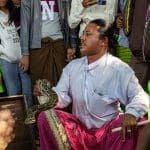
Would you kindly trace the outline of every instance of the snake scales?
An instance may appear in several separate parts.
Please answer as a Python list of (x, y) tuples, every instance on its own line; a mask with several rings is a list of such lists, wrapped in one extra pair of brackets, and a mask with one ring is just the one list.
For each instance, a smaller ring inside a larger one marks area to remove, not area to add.
[(53, 108), (56, 104), (58, 100), (57, 94), (52, 90), (50, 84), (48, 80), (44, 79), (40, 80), (37, 80), (36, 84), (38, 89), (41, 94), (41, 96), (37, 96), (37, 97), (39, 104), (40, 105), (35, 105), (31, 107), (27, 110), (27, 116), (24, 123), (27, 124), (32, 124), (36, 122), (36, 116), (39, 112), (47, 110)]

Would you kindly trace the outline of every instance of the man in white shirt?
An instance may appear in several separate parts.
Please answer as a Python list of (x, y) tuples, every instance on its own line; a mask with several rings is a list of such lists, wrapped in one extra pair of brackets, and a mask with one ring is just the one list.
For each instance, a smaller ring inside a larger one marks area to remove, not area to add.
[[(60, 149), (89, 150), (134, 150), (136, 146), (136, 140), (137, 140), (140, 128), (136, 131), (135, 129), (138, 120), (143, 117), (148, 110), (149, 102), (149, 98), (140, 85), (132, 69), (126, 64), (117, 58), (109, 54), (108, 51), (113, 43), (111, 28), (107, 28), (104, 20), (99, 19), (92, 21), (87, 25), (81, 38), (81, 52), (86, 56), (82, 58), (74, 60), (65, 67), (59, 82), (53, 89), (58, 94), (58, 102), (55, 108), (63, 108), (72, 103), (72, 115), (59, 110), (52, 109), (41, 113), (38, 118), (38, 125), (39, 129), (41, 150)], [(126, 110), (124, 115), (119, 115), (119, 105), (120, 103), (126, 106)], [(111, 130), (122, 125), (122, 135), (119, 133), (112, 133)]]

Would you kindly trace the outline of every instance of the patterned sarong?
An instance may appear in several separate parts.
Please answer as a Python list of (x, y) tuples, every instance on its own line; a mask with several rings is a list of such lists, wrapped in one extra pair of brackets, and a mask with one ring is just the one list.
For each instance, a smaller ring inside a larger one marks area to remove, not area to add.
[(38, 118), (38, 125), (40, 137), (40, 150), (70, 150), (68, 149), (77, 150), (135, 150), (137, 139), (141, 130), (144, 127), (140, 127), (128, 137), (127, 138), (125, 142), (122, 142), (122, 137), (120, 133), (121, 132), (112, 133), (111, 131), (112, 129), (120, 126), (121, 124), (122, 119), (122, 115), (118, 116), (110, 122), (106, 124), (106, 125), (99, 129), (87, 129), (74, 115), (58, 110), (56, 110), (52, 109), (45, 112), (40, 113), (40, 114)]

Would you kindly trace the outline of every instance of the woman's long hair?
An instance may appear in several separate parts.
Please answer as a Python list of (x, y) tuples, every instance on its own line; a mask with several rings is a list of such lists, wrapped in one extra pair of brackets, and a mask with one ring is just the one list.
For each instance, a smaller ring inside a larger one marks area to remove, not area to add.
[(9, 18), (8, 23), (11, 24), (13, 22), (20, 22), (20, 8), (16, 8), (13, 3), (12, 0), (8, 0), (7, 4), (6, 5), (7, 9), (8, 7), (9, 13)]

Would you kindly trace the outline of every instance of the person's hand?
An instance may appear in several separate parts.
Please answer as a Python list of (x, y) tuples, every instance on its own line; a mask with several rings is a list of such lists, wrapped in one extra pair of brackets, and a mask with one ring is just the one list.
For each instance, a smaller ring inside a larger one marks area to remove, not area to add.
[(136, 127), (137, 123), (136, 117), (130, 114), (124, 114), (124, 116), (122, 122), (122, 139), (123, 137), (122, 141), (126, 141), (125, 140), (128, 135), (131, 135), (132, 131), (134, 131)]
[(15, 120), (13, 118), (10, 110), (1, 110), (0, 113), (0, 150), (4, 150), (8, 145), (14, 138), (15, 135), (13, 134), (13, 130), (15, 122)]
[(87, 8), (95, 4), (97, 4), (97, 1), (95, 0), (83, 0), (82, 3), (83, 7)]
[(39, 89), (37, 84), (35, 84), (33, 90), (33, 95), (37, 97), (38, 96), (42, 96), (42, 95)]
[(67, 51), (67, 60), (66, 61), (68, 62), (75, 58), (75, 50), (74, 49), (68, 48)]
[(25, 55), (21, 57), (23, 58), (20, 59), (19, 67), (20, 65), (20, 67), (24, 72), (28, 70), (29, 68), (29, 55)]
[(121, 28), (123, 27), (123, 18), (120, 16), (118, 16), (116, 20), (116, 27), (120, 29)]

